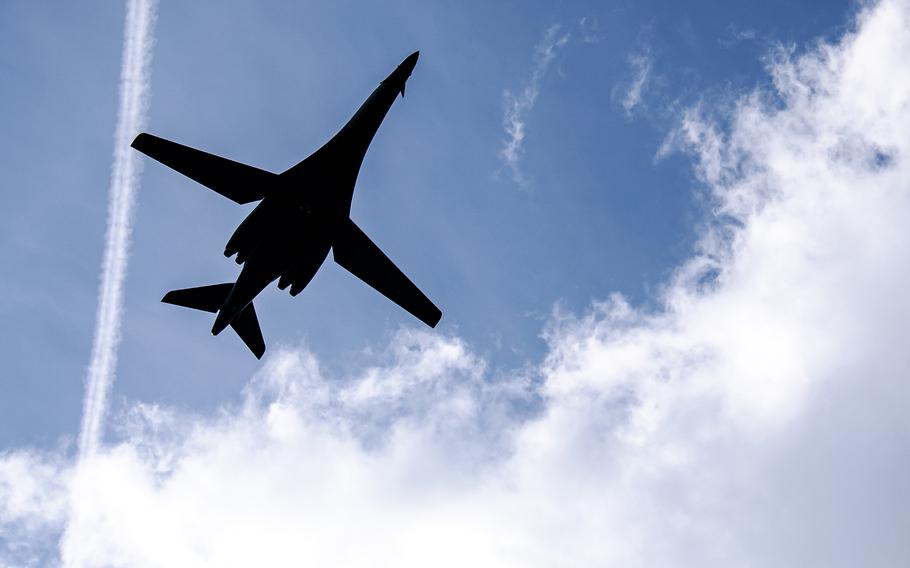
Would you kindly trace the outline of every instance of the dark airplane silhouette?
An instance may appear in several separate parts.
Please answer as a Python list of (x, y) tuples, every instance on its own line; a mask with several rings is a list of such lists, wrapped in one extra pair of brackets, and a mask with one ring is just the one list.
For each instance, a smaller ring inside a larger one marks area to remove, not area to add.
[(264, 354), (265, 346), (252, 301), (264, 288), (277, 279), (280, 290), (290, 286), (290, 295), (297, 296), (311, 280), (331, 250), (337, 263), (431, 327), (435, 327), (442, 313), (350, 219), (351, 201), (357, 177), (368, 146), (398, 94), (404, 95), (406, 82), (417, 62), (419, 51), (406, 58), (375, 90), (339, 132), (309, 157), (281, 174), (276, 174), (210, 154), (145, 133), (139, 134), (132, 143), (132, 147), (230, 199), (240, 204), (261, 200), (228, 240), (224, 253), (227, 258), (237, 253), (236, 262), (244, 265), (236, 282), (170, 291), (161, 301), (217, 314), (211, 333), (217, 335), (230, 324), (258, 359)]

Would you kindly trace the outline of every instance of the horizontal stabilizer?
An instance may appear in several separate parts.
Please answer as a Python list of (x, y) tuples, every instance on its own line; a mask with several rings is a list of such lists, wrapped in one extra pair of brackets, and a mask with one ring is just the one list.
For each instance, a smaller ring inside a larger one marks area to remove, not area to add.
[(339, 230), (333, 249), (334, 261), (429, 326), (434, 327), (440, 321), (442, 313), (395, 265), (363, 232), (350, 218)]
[(219, 310), (224, 303), (234, 284), (232, 283), (220, 284), (170, 291), (163, 297), (162, 302), (189, 308), (215, 313)]
[(198, 150), (145, 133), (140, 133), (130, 145), (135, 149), (239, 204), (243, 204), (263, 199), (268, 191), (274, 184), (278, 176), (273, 173)]
[(231, 321), (230, 325), (246, 345), (258, 359), (261, 359), (265, 351), (265, 344), (252, 301)]
[[(220, 284), (169, 291), (163, 298), (162, 302), (212, 313), (217, 313), (224, 304), (234, 284), (230, 283)], [(256, 357), (261, 359), (265, 351), (265, 344), (252, 301), (230, 322), (230, 326), (253, 353)]]

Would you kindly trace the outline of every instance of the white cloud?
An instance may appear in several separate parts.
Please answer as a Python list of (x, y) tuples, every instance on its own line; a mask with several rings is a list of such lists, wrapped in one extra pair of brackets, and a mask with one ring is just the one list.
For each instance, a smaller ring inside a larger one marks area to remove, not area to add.
[(598, 18), (595, 16), (583, 16), (578, 23), (579, 40), (583, 43), (596, 44), (603, 40), (604, 36), (601, 32)]
[[(548, 28), (541, 43), (536, 46), (534, 65), (531, 75), (525, 84), (517, 93), (507, 90), (503, 93), (504, 105), (504, 113), (503, 124), (507, 137), (500, 152), (500, 156), (506, 166), (510, 171), (515, 182), (521, 184), (527, 183), (527, 179), (520, 167), (520, 159), (523, 152), (527, 115), (533, 109), (540, 91), (541, 83), (559, 49), (567, 44), (572, 34), (561, 31), (561, 26), (554, 24)], [(588, 25), (583, 18), (581, 25)]]
[(69, 473), (72, 469), (70, 461), (60, 452), (49, 455), (22, 450), (8, 454), (0, 454), (0, 567), (46, 566), (55, 555), (54, 543), (59, 536), (67, 516), (67, 485)]
[(644, 49), (630, 55), (628, 60), (632, 73), (632, 78), (628, 85), (624, 91), (622, 99), (622, 105), (627, 115), (631, 115), (634, 109), (641, 105), (643, 93), (650, 78), (653, 64), (653, 59), (648, 49)]
[(530, 180), (521, 167), (521, 158), (524, 152), (524, 146), (528, 116), (533, 109), (539, 96), (542, 82), (559, 51), (573, 40), (585, 44), (596, 44), (604, 39), (597, 17), (585, 16), (579, 19), (574, 32), (563, 31), (561, 24), (553, 24), (547, 29), (542, 40), (535, 48), (534, 65), (530, 76), (517, 93), (507, 89), (503, 93), (504, 110), (503, 125), (507, 137), (503, 142), (499, 154), (504, 166), (508, 169), (514, 182), (520, 185), (526, 185)]
[[(660, 309), (644, 312), (615, 295), (579, 317), (556, 312), (544, 333), (550, 353), (538, 367), (506, 377), (490, 377), (482, 360), (457, 338), (403, 330), (379, 361), (349, 377), (325, 377), (315, 357), (302, 348), (277, 352), (249, 384), (242, 404), (205, 418), (141, 404), (119, 419), (123, 439), (77, 465), (57, 467), (54, 456), (15, 452), (0, 458), (0, 525), (38, 539), (54, 527), (63, 530), (62, 560), (72, 566), (631, 566), (904, 566), (910, 564), (910, 477), (906, 324), (910, 319), (910, 253), (905, 232), (910, 213), (910, 3), (886, 0), (860, 14), (856, 31), (797, 58), (783, 50), (768, 62), (775, 90), (747, 93), (730, 111), (692, 109), (667, 145), (689, 151), (715, 207), (696, 252), (665, 286)], [(22, 538), (1, 551), (7, 564), (27, 557)]]
[(758, 32), (752, 28), (741, 28), (733, 24), (726, 26), (725, 35), (718, 39), (718, 44), (724, 48), (731, 48), (743, 42), (747, 42), (754, 41), (758, 36)]

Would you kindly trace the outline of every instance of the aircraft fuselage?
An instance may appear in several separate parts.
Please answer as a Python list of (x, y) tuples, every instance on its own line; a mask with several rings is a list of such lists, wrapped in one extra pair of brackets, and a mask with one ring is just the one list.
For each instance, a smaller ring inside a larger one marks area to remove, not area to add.
[(172, 290), (163, 295), (162, 302), (216, 314), (212, 333), (216, 335), (229, 325), (257, 358), (264, 356), (266, 347), (252, 300), (267, 286), (277, 279), (280, 290), (289, 287), (291, 296), (299, 294), (312, 279), (331, 251), (337, 264), (430, 327), (435, 327), (442, 316), (441, 311), (350, 218), (351, 202), (356, 182), (366, 151), (398, 94), (404, 95), (406, 81), (415, 67), (420, 52), (415, 52), (404, 60), (374, 91), (336, 135), (303, 161), (279, 175), (146, 133), (139, 133), (130, 146), (238, 204), (260, 202), (240, 224), (227, 242), (224, 252), (226, 257), (235, 256), (242, 268), (237, 281)]
[(290, 294), (295, 296), (304, 289), (324, 262), (334, 242), (338, 227), (349, 219), (352, 199), (357, 177), (368, 147), (397, 96), (404, 93), (405, 84), (416, 64), (418, 52), (408, 57), (379, 85), (338, 133), (305, 160), (277, 176), (275, 186), (266, 191), (266, 196), (235, 230), (224, 251), (227, 257), (237, 254), (237, 262), (243, 265), (240, 275), (216, 318), (211, 332), (217, 335), (266, 287), (277, 279), (281, 289), (291, 286)]

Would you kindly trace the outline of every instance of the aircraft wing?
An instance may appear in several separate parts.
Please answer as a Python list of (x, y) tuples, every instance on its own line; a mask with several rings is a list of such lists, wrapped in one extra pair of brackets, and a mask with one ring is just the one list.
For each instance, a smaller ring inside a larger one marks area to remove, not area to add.
[(273, 185), (278, 176), (273, 173), (211, 154), (145, 133), (140, 133), (130, 145), (139, 151), (239, 204), (243, 204), (262, 199)]
[(333, 249), (334, 261), (407, 311), (431, 327), (435, 327), (442, 315), (441, 311), (425, 296), (363, 232), (354, 222), (348, 219), (339, 230)]

